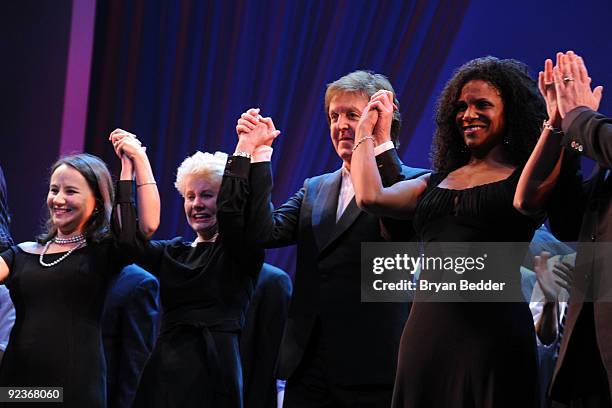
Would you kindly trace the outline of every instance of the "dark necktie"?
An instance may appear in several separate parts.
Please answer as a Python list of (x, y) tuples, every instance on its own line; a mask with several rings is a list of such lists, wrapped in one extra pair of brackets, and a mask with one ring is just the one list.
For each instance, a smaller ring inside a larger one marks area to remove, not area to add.
[(569, 302), (568, 302), (565, 307), (559, 321), (558, 328), (558, 340), (556, 346), (556, 354), (558, 355), (559, 353), (562, 340), (563, 336), (564, 329), (566, 321), (566, 318), (569, 307)]

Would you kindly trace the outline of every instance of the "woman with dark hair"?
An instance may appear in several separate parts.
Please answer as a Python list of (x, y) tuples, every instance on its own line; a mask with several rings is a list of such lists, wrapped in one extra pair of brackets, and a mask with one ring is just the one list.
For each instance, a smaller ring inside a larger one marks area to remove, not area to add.
[[(391, 95), (385, 91), (374, 94), (361, 116), (352, 159), (351, 172), (358, 206), (377, 215), (412, 219), (426, 253), (439, 242), (529, 242), (540, 221), (522, 215), (513, 208), (513, 197), (521, 171), (541, 131), (541, 124), (545, 116), (545, 105), (525, 65), (517, 61), (486, 57), (470, 61), (458, 69), (445, 87), (438, 102), (432, 157), (434, 172), (428, 177), (398, 183), (390, 188), (383, 188), (375, 163), (372, 133), (388, 129), (394, 109)], [(394, 407), (426, 408), (479, 407), (533, 407), (536, 402), (536, 354), (532, 320), (527, 304), (519, 300), (519, 290), (513, 303), (491, 302), (420, 302), (418, 292), (402, 336), (393, 402)], [(501, 270), (510, 288), (520, 289), (520, 264), (524, 254), (518, 254), (515, 259), (508, 255)], [(428, 272), (422, 270), (420, 278), (429, 278)]]
[[(47, 201), (49, 215), (46, 232), (39, 236), (37, 242), (25, 242), (12, 247), (0, 255), (0, 280), (6, 283), (16, 310), (16, 319), (0, 371), (0, 385), (16, 388), (29, 387), (63, 387), (63, 407), (105, 407), (105, 376), (102, 349), (100, 321), (109, 278), (129, 262), (119, 248), (118, 241), (135, 233), (126, 229), (136, 224), (131, 187), (131, 168), (128, 184), (119, 186), (115, 202), (118, 208), (113, 212), (113, 190), (110, 175), (105, 164), (97, 157), (85, 153), (61, 158), (52, 166)], [(138, 188), (138, 200), (149, 203), (146, 211), (142, 211), (140, 225), (143, 233), (150, 234), (156, 229), (159, 221), (159, 201), (148, 160), (143, 150), (137, 159), (136, 180), (144, 188)], [(118, 220), (114, 224), (126, 226), (110, 229), (111, 215)], [(131, 146), (140, 148), (136, 139), (131, 136)]]

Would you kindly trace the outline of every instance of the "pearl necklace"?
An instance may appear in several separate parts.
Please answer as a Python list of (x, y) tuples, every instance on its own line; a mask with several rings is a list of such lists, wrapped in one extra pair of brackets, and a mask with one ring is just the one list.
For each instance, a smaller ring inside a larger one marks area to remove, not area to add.
[(79, 234), (77, 235), (72, 236), (65, 238), (61, 238), (56, 236), (52, 241), (59, 245), (64, 245), (73, 243), (77, 243), (85, 240), (85, 236), (83, 234)]
[[(68, 257), (71, 253), (80, 248), (84, 246), (86, 243), (85, 237), (82, 235), (80, 235), (80, 241), (71, 241), (74, 242), (78, 242), (78, 245), (77, 245), (71, 249), (66, 253), (56, 260), (50, 263), (46, 263), (42, 260), (44, 255), (47, 251), (51, 243), (55, 242), (61, 245), (64, 243), (57, 242), (57, 237), (47, 242), (44, 247), (42, 252), (40, 253), (39, 260), (40, 265), (44, 267), (51, 267), (59, 263)], [(72, 237), (67, 239), (70, 240), (74, 239), (76, 237)]]

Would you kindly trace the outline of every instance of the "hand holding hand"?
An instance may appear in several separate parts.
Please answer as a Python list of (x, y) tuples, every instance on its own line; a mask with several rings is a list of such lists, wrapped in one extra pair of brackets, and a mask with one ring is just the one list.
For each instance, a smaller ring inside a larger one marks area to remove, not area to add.
[(262, 117), (259, 115), (260, 109), (258, 108), (252, 108), (241, 114), (241, 116), (237, 122), (236, 131), (239, 139), (241, 135), (248, 133), (252, 130), (259, 124), (259, 119)]
[(123, 160), (124, 156), (132, 160), (139, 155), (145, 154), (146, 147), (142, 147), (142, 143), (137, 139), (135, 135), (124, 130), (120, 129), (116, 129), (110, 134), (109, 139), (113, 145), (116, 155)]
[(281, 132), (275, 128), (275, 126), (271, 117), (260, 118), (260, 122), (265, 124), (267, 127), (267, 133), (264, 139), (261, 144), (264, 145), (271, 146), (276, 137), (280, 135)]
[(239, 143), (243, 149), (246, 145), (246, 150), (252, 151), (257, 147), (262, 145), (271, 146), (274, 140), (281, 132), (275, 128), (275, 126), (271, 118), (269, 117), (264, 118), (259, 115), (259, 108), (254, 109), (249, 109), (247, 112), (243, 113), (237, 123), (236, 129), (239, 139)]
[(241, 134), (240, 139), (241, 141), (245, 141), (251, 145), (255, 148), (262, 145), (271, 146), (273, 141), (280, 133), (280, 131), (276, 130), (273, 123), (271, 118), (267, 117), (268, 118), (261, 118), (258, 124), (251, 130), (247, 133)]
[(384, 143), (391, 140), (391, 128), (394, 110), (397, 110), (397, 106), (394, 103), (394, 97), (392, 91), (383, 90), (379, 90), (371, 97), (369, 102), (362, 113), (358, 126), (359, 130), (362, 135), (372, 135), (375, 139), (377, 145)]
[(591, 79), (584, 63), (583, 59), (572, 51), (568, 51), (566, 54), (562, 54), (558, 65), (553, 70), (553, 75), (557, 97), (557, 102), (560, 115), (563, 118), (572, 110), (577, 107), (584, 106), (593, 110), (598, 110), (604, 87), (600, 86), (591, 91)]

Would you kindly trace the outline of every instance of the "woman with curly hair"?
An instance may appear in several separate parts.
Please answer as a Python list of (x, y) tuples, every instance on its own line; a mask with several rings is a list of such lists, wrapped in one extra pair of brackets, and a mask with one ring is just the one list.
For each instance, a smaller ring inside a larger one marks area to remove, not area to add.
[[(470, 61), (458, 69), (444, 88), (438, 103), (432, 152), (433, 174), (414, 180), (404, 181), (386, 189), (382, 186), (374, 158), (374, 135), (388, 130), (394, 108), (392, 94), (383, 90), (374, 95), (362, 113), (357, 132), (351, 173), (358, 205), (364, 210), (382, 216), (412, 218), (426, 252), (440, 242), (529, 242), (540, 220), (519, 213), (513, 206), (513, 197), (521, 171), (541, 131), (541, 124), (545, 116), (545, 105), (525, 65), (518, 61), (486, 57)], [(535, 340), (532, 320), (527, 304), (516, 297), (514, 302), (415, 302), (402, 336), (393, 402), (394, 407), (426, 408), (479, 407), (535, 407), (537, 382)], [(509, 288), (521, 287), (519, 267), (522, 257), (507, 256), (501, 271)], [(427, 271), (422, 271), (421, 278), (428, 278)]]

